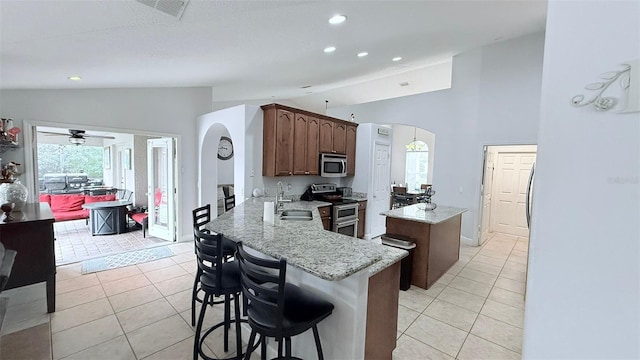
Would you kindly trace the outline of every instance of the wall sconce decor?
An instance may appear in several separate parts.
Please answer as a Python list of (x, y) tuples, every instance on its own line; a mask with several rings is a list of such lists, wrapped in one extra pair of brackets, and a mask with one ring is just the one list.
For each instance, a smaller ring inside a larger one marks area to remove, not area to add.
[(608, 111), (617, 105), (619, 101), (617, 97), (609, 96), (605, 96), (605, 93), (613, 83), (618, 82), (627, 101), (620, 112), (629, 112), (640, 111), (640, 60), (636, 60), (622, 64), (622, 69), (617, 71), (612, 71), (604, 73), (599, 76), (599, 81), (591, 83), (585, 86), (586, 91), (587, 90), (596, 92), (594, 96), (587, 100), (586, 96), (581, 94), (574, 96), (571, 100), (572, 106), (581, 107), (591, 105), (598, 111)]

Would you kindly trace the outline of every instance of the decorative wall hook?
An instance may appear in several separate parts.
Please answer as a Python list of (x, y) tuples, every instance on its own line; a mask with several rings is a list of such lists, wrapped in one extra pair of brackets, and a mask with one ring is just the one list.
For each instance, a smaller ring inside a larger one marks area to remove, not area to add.
[(617, 104), (618, 100), (616, 97), (604, 96), (605, 91), (610, 87), (610, 85), (619, 80), (621, 88), (625, 91), (630, 88), (631, 76), (631, 64), (622, 64), (623, 69), (618, 71), (612, 71), (601, 74), (599, 77), (601, 81), (591, 83), (585, 86), (585, 89), (591, 91), (597, 91), (593, 97), (588, 100), (585, 100), (585, 95), (580, 94), (573, 97), (571, 100), (572, 105), (578, 107), (586, 106), (591, 104), (599, 111), (606, 111), (611, 109)]

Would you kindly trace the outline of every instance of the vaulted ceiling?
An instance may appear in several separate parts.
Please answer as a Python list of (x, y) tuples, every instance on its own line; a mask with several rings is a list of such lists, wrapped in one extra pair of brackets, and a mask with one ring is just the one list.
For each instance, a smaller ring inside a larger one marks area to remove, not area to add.
[[(407, 74), (398, 81), (412, 84), (429, 83), (428, 67), (450, 61), (452, 56), (479, 46), (543, 30), (546, 16), (546, 1), (220, 1), (190, 0), (179, 19), (133, 0), (99, 1), (95, 0), (75, 1), (62, 0), (30, 1), (0, 0), (0, 89), (53, 89), (204, 86), (213, 88), (213, 96), (218, 101), (230, 101), (260, 99), (296, 98), (399, 74)], [(338, 25), (330, 25), (327, 19), (336, 14), (345, 14), (348, 20)], [(337, 48), (332, 54), (322, 52), (328, 45)], [(83, 80), (71, 81), (67, 77), (78, 75)], [(369, 52), (367, 57), (357, 57), (359, 52)], [(401, 61), (391, 61), (395, 57), (402, 57)]]

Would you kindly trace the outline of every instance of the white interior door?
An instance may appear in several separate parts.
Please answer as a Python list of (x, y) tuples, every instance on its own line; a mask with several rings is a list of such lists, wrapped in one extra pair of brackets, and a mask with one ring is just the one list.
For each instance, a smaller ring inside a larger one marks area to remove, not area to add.
[(497, 156), (494, 188), (491, 205), (491, 230), (497, 232), (521, 236), (528, 236), (529, 232), (526, 221), (526, 194), (529, 176), (531, 169), (536, 158), (535, 150), (531, 152), (511, 152), (499, 150)]
[(390, 186), (390, 145), (376, 142), (374, 150), (374, 162), (373, 191), (373, 199), (372, 203), (368, 204), (367, 214), (372, 214), (372, 216), (367, 216), (367, 220), (370, 224), (370, 239), (386, 233), (386, 217), (378, 214), (381, 212), (389, 210)]
[(175, 234), (175, 195), (174, 176), (175, 156), (173, 138), (160, 138), (147, 140), (148, 188), (148, 233), (153, 236), (167, 240), (173, 241), (176, 239)]
[(488, 238), (490, 234), (490, 230), (491, 208), (493, 185), (495, 161), (495, 152), (492, 147), (487, 147), (485, 154), (482, 188), (482, 219), (480, 225), (481, 232), (480, 235), (480, 245), (482, 245)]

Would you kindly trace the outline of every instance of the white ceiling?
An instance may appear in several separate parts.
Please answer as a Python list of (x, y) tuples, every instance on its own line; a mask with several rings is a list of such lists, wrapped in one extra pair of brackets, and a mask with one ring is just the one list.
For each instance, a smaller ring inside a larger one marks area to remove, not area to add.
[[(88, 1), (49, 0), (44, 1), (18, 1), (0, 0), (0, 89), (52, 89), (211, 86), (215, 102), (260, 99), (288, 99), (306, 96), (403, 73), (409, 83), (430, 83), (415, 76), (425, 76), (421, 69), (450, 61), (452, 56), (479, 46), (543, 30), (546, 16), (546, 1), (291, 1), (213, 1), (191, 0), (180, 20), (132, 0)], [(349, 16), (345, 23), (335, 26), (328, 24), (329, 17), (339, 13)], [(338, 48), (333, 54), (322, 53), (329, 44)], [(70, 75), (79, 75), (83, 80), (74, 82), (67, 79)], [(356, 54), (362, 51), (370, 52), (368, 57), (358, 58)], [(403, 61), (391, 62), (394, 56), (401, 56)]]

